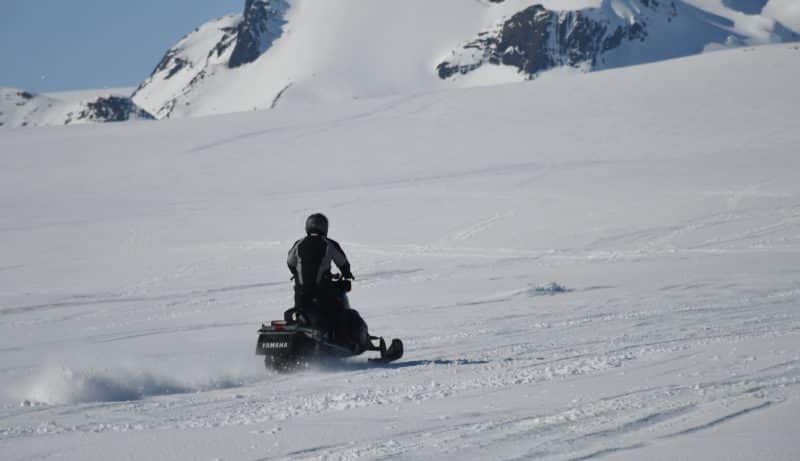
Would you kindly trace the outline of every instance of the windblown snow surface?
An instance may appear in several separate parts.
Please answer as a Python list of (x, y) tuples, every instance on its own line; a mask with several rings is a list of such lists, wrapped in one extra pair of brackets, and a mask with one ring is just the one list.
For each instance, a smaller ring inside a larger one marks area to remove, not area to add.
[[(800, 167), (800, 45), (776, 45), (733, 50), (637, 67), (523, 83), (318, 106), (149, 123), (5, 130), (0, 136), (0, 458), (5, 459), (462, 459), (800, 459)], [(405, 339), (406, 357), (391, 365), (369, 366), (365, 356), (280, 375), (265, 370), (253, 351), (260, 322), (279, 317), (292, 300), (284, 256), (311, 211), (328, 213), (332, 234), (348, 251), (357, 279), (350, 301), (366, 318), (373, 333)]]

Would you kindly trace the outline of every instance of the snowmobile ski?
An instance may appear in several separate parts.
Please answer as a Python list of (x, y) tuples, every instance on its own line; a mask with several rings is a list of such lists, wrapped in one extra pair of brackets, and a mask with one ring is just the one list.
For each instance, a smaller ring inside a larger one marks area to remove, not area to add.
[(389, 363), (398, 360), (403, 356), (404, 351), (403, 342), (399, 339), (393, 339), (387, 350), (384, 339), (380, 337), (380, 349), (381, 357), (377, 358), (369, 358), (368, 361), (375, 363)]

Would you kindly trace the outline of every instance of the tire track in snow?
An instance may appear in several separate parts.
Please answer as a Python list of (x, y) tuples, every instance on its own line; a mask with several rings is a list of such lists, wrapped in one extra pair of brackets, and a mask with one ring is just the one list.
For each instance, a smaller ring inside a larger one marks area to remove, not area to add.
[(708, 429), (736, 418), (771, 406), (774, 402), (768, 401), (758, 405), (752, 406), (723, 416), (715, 419), (707, 423), (691, 427), (675, 433), (662, 437), (663, 438), (673, 438), (689, 434)]
[(486, 218), (479, 220), (473, 224), (454, 232), (449, 236), (445, 238), (445, 240), (452, 241), (462, 241), (470, 239), (478, 234), (489, 230), (500, 221), (515, 216), (516, 212), (512, 210), (501, 213), (496, 213)]

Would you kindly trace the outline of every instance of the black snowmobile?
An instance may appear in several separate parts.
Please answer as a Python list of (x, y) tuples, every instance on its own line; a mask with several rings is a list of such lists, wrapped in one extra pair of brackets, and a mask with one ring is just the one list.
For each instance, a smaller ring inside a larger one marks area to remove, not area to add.
[(387, 348), (384, 338), (369, 335), (367, 325), (356, 310), (350, 309), (346, 294), (351, 288), (351, 281), (342, 279), (338, 274), (331, 280), (344, 310), (350, 333), (347, 341), (335, 337), (334, 330), (330, 325), (326, 325), (320, 314), (322, 308), (315, 299), (309, 308), (292, 308), (284, 312), (284, 320), (274, 320), (260, 328), (256, 349), (256, 355), (263, 355), (266, 367), (271, 370), (286, 371), (301, 368), (314, 361), (329, 358), (345, 358), (359, 355), (366, 351), (376, 351), (380, 353), (379, 357), (370, 358), (369, 362), (387, 363), (400, 359), (403, 354), (403, 342), (398, 339), (393, 339)]

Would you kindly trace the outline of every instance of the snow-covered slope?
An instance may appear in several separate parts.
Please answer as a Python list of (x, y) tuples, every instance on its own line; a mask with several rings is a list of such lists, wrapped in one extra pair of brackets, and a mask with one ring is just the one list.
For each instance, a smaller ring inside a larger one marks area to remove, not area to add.
[[(237, 26), (241, 21), (241, 15), (231, 15), (206, 23), (183, 39), (174, 47), (168, 51), (151, 75), (134, 94), (137, 103), (158, 117), (167, 117), (176, 110), (176, 106), (183, 95), (189, 93), (196, 87), (200, 85), (207, 76), (214, 75), (216, 69), (224, 65), (230, 58), (231, 48), (234, 44)], [(190, 101), (180, 101), (185, 105)]]
[(0, 88), (0, 127), (7, 127), (28, 126), (33, 119), (41, 119), (43, 113), (56, 108), (61, 111), (62, 107), (61, 102), (53, 98), (13, 88)]
[(45, 94), (38, 94), (12, 88), (0, 88), (0, 127), (25, 127), (79, 124), (83, 123), (112, 122), (132, 120), (151, 120), (155, 118), (134, 104), (125, 90), (98, 90)]
[[(269, 111), (160, 122), (5, 131), (0, 138), (0, 446), (3, 459), (108, 459), (110, 452), (133, 459), (679, 459), (798, 459), (800, 455), (800, 271), (800, 129), (800, 44), (741, 49), (603, 72), (510, 85), (351, 102), (309, 110), (288, 105)], [(376, 333), (406, 339), (406, 358), (392, 366), (369, 368), (363, 358), (283, 376), (267, 373), (253, 352), (258, 324), (281, 315), (292, 299), (285, 252), (301, 232), (306, 214), (325, 211), (332, 220), (331, 232), (349, 254), (357, 279), (350, 299)]]
[(371, 1), (247, 0), (243, 13), (213, 20), (194, 31), (169, 50), (150, 78), (143, 83), (133, 97), (136, 103), (160, 118), (210, 114), (270, 108), (281, 104), (314, 103), (425, 92), (441, 89), (520, 81), (557, 68), (587, 70), (612, 68), (685, 56), (722, 48), (797, 40), (797, 34), (783, 25), (779, 18), (793, 19), (784, 9), (769, 8), (778, 14), (761, 15), (765, 2), (744, 2), (713, 0), (437, 0)]

